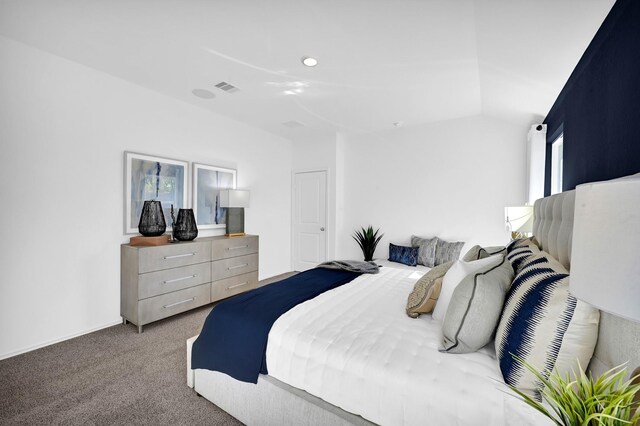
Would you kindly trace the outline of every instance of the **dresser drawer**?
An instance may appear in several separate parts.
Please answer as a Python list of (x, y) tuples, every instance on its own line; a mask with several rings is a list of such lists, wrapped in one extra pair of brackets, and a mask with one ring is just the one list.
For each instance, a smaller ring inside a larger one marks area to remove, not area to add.
[(258, 283), (258, 275), (257, 271), (256, 271), (212, 282), (211, 287), (211, 301), (214, 301), (222, 299), (256, 288)]
[(212, 240), (212, 259), (214, 260), (230, 258), (249, 254), (258, 253), (258, 247), (259, 243), (258, 236), (246, 236), (244, 237), (235, 237), (220, 239), (216, 239)]
[(233, 276), (239, 275), (258, 270), (258, 254), (253, 254), (249, 255), (220, 260), (212, 262), (212, 271), (211, 275), (212, 281), (215, 281)]
[(152, 272), (141, 274), (138, 279), (139, 280), (138, 299), (142, 299), (183, 289), (210, 282), (211, 280), (211, 265), (207, 262), (198, 264)]
[(210, 284), (203, 284), (198, 286), (185, 289), (162, 295), (149, 298), (139, 301), (139, 321), (138, 325), (142, 325), (204, 305), (210, 303)]
[(201, 242), (176, 243), (163, 246), (141, 248), (139, 251), (139, 273), (143, 273), (206, 262), (210, 261), (211, 255), (211, 243), (207, 241)]

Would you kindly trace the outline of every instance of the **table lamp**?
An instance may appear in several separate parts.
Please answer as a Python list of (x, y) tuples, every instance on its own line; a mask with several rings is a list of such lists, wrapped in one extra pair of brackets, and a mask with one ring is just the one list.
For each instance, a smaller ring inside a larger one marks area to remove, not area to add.
[(514, 239), (527, 237), (532, 232), (533, 226), (533, 206), (514, 206), (512, 207), (505, 207), (505, 220), (511, 232), (511, 238)]
[(244, 228), (244, 208), (249, 207), (249, 190), (230, 189), (220, 190), (220, 207), (227, 208), (226, 229), (226, 236), (241, 236), (245, 235)]
[(625, 178), (579, 185), (576, 189), (570, 277), (570, 291), (575, 297), (611, 314), (640, 323), (640, 258), (638, 254), (638, 243), (640, 239), (640, 173)]

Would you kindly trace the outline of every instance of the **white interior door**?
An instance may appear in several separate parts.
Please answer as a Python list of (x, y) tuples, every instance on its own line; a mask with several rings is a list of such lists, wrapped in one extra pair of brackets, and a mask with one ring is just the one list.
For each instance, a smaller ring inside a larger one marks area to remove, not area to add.
[(326, 229), (327, 187), (327, 171), (321, 171), (294, 173), (293, 222), (293, 268), (297, 271), (302, 271), (316, 267), (320, 263), (326, 261), (327, 235)]

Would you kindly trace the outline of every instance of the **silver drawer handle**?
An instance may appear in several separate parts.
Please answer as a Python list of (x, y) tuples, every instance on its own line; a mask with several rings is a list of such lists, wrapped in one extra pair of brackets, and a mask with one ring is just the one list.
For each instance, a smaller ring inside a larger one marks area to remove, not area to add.
[(184, 277), (168, 280), (166, 280), (161, 283), (166, 284), (167, 284), (184, 280), (194, 278), (198, 275), (193, 275)]
[(227, 287), (227, 290), (229, 290), (246, 285), (248, 284), (248, 282), (245, 282), (238, 284)]
[(163, 258), (166, 260), (178, 258), (187, 257), (196, 255), (196, 252), (191, 252), (193, 253), (182, 254), (178, 255), (166, 256)]
[(196, 299), (193, 296), (192, 298), (181, 301), (163, 306), (163, 308), (170, 308), (181, 304), (190, 302)]
[(243, 264), (229, 267), (226, 269), (231, 270), (241, 268), (248, 266), (248, 264), (246, 263)]
[(242, 245), (244, 246), (228, 247), (227, 250), (230, 250), (228, 251), (233, 250), (248, 248), (250, 246), (248, 245)]

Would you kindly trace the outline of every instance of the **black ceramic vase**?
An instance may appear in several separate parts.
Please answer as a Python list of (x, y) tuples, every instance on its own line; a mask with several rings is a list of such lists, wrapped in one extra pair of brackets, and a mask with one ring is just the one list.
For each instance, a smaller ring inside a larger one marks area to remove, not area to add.
[(180, 241), (190, 241), (196, 238), (198, 234), (198, 231), (193, 210), (194, 209), (184, 209), (180, 208), (177, 217), (173, 225), (173, 234), (174, 238)]
[(149, 201), (144, 201), (144, 203), (138, 226), (138, 231), (144, 236), (149, 237), (162, 235), (166, 230), (166, 224), (165, 219), (160, 201), (148, 200)]

